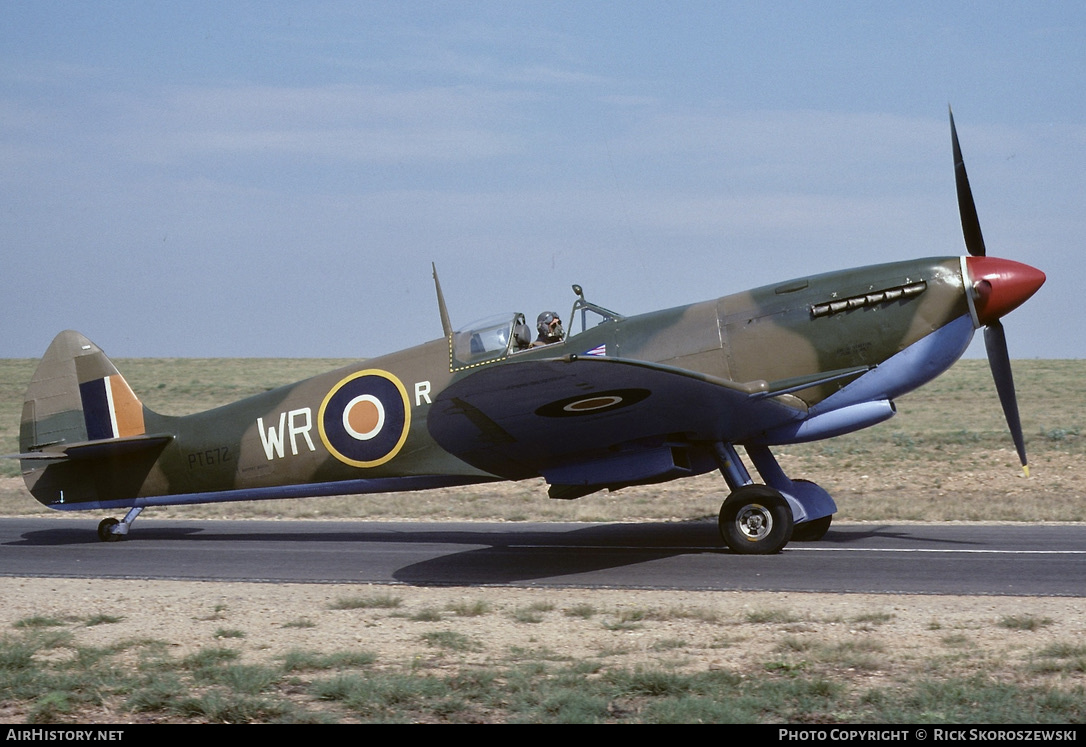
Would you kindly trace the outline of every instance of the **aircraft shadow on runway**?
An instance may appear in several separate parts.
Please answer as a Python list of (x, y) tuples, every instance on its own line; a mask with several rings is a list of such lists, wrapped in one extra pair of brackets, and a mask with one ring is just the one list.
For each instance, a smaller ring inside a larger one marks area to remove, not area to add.
[[(123, 542), (102, 544), (91, 527), (62, 526), (24, 532), (19, 540), (4, 543), (9, 546), (100, 546), (102, 550), (123, 552), (126, 545), (159, 545), (215, 543), (233, 544), (280, 543), (303, 550), (306, 546), (342, 544), (344, 553), (364, 553), (376, 545), (424, 545), (454, 548), (424, 560), (410, 562), (392, 572), (393, 581), (415, 585), (496, 584), (522, 583), (536, 579), (568, 579), (571, 584), (578, 575), (692, 555), (723, 555), (740, 564), (778, 565), (780, 560), (800, 555), (787, 549), (779, 556), (744, 556), (733, 553), (722, 544), (714, 521), (603, 524), (536, 530), (521, 526), (484, 525), (477, 530), (456, 525), (399, 522), (361, 525), (358, 530), (343, 531), (343, 522), (330, 529), (329, 523), (291, 524), (289, 531), (276, 531), (270, 522), (193, 523), (172, 521), (168, 524), (147, 522)], [(853, 526), (830, 530), (818, 543), (794, 543), (790, 548), (813, 547), (844, 548), (874, 541), (896, 544), (916, 539), (917, 532), (887, 525)], [(926, 537), (926, 541), (961, 545), (959, 541)]]

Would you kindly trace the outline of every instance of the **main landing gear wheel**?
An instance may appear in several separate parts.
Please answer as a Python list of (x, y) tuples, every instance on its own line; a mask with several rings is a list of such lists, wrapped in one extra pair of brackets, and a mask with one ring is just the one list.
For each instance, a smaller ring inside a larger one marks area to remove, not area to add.
[(790, 540), (793, 530), (793, 522), (791, 509), (781, 493), (773, 488), (763, 485), (752, 484), (740, 487), (731, 493), (722, 505), (719, 516), (719, 527), (722, 538), (732, 551), (741, 554), (771, 554), (779, 552)]
[(121, 540), (124, 535), (111, 531), (116, 526), (121, 523), (116, 518), (106, 518), (99, 523), (97, 530), (97, 534), (100, 541), (107, 542), (116, 542)]
[(796, 525), (793, 530), (791, 541), (808, 542), (819, 541), (824, 537), (830, 527), (832, 520), (832, 515), (817, 519)]

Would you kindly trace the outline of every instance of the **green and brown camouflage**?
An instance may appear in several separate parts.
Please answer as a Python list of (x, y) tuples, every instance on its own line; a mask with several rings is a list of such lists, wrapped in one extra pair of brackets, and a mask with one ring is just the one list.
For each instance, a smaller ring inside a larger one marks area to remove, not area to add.
[[(721, 510), (721, 530), (729, 547), (740, 552), (776, 552), (796, 533), (824, 534), (836, 506), (821, 487), (784, 476), (768, 448), (776, 444), (830, 437), (878, 423), (894, 414), (893, 399), (940, 374), (964, 352), (976, 329), (983, 327), (1013, 436), (1018, 412), (999, 361), (1007, 355), (998, 319), (1032, 295), (1045, 279), (1041, 272), (1020, 263), (991, 258), (969, 245), (971, 257), (941, 257), (898, 262), (808, 276), (699, 303), (627, 317), (588, 301), (577, 285), (568, 334), (554, 344), (532, 347), (524, 313), (510, 313), (454, 330), (434, 271), (443, 337), (403, 351), (364, 361), (202, 413), (166, 417), (147, 409), (99, 347), (75, 331), (61, 332), (49, 347), (27, 390), (20, 431), (20, 455), (27, 487), (39, 502), (61, 510), (133, 508), (124, 522), (104, 521), (98, 532), (105, 541), (124, 535), (140, 509), (154, 505), (412, 490), (503, 479), (546, 478), (553, 498), (574, 498), (594, 491), (668, 480), (719, 469), (734, 492)], [(755, 486), (735, 448), (742, 445), (766, 485)]]

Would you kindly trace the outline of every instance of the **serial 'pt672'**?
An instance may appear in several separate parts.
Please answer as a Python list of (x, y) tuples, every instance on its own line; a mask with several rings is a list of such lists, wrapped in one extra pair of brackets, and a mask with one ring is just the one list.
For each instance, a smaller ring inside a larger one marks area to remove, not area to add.
[[(533, 346), (523, 314), (512, 313), (454, 331), (434, 272), (444, 337), (261, 394), (214, 410), (182, 417), (165, 417), (145, 408), (101, 349), (77, 332), (61, 332), (49, 347), (27, 391), (21, 425), (19, 454), (27, 487), (42, 504), (61, 510), (130, 508), (123, 520), (104, 519), (97, 530), (102, 541), (120, 540), (145, 506), (428, 489), (486, 481), (544, 477), (551, 498), (572, 499), (601, 490), (666, 481), (719, 469), (731, 490), (719, 513), (722, 540), (736, 553), (777, 553), (792, 538), (819, 539), (825, 534), (837, 507), (828, 493), (812, 482), (789, 479), (771, 453), (772, 446), (828, 438), (876, 424), (894, 415), (894, 399), (939, 375), (963, 354), (976, 329), (982, 328), (998, 391), (1023, 467), (1027, 465), (1005, 338), (999, 319), (1031, 296), (1045, 280), (1043, 273), (1024, 264), (987, 256), (951, 115), (957, 193), (968, 256), (919, 259), (810, 276), (682, 307), (626, 317), (588, 301), (577, 285), (568, 333), (553, 334), (553, 344)], [(755, 483), (736, 447), (741, 446), (762, 482)]]

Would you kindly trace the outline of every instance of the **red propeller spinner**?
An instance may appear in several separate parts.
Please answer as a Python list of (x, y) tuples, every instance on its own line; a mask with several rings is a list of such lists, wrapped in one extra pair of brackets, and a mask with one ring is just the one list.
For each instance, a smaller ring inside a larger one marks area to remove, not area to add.
[(1030, 298), (1046, 280), (1045, 274), (1032, 266), (1010, 260), (984, 256), (971, 256), (966, 258), (968, 273), (972, 282), (974, 303), (980, 325), (989, 326)]

